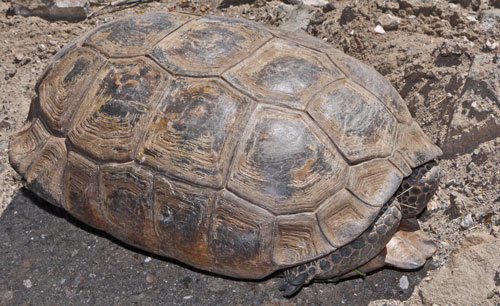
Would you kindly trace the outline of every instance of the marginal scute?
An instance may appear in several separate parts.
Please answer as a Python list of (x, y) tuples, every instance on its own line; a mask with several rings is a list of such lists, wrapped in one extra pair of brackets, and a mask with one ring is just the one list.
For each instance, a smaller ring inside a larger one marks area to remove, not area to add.
[(351, 57), (340, 52), (328, 52), (330, 57), (335, 64), (352, 80), (368, 90), (383, 102), (399, 122), (404, 123), (411, 123), (413, 120), (409, 111), (404, 101), (388, 80), (379, 73), (373, 68)]
[(395, 151), (391, 157), (389, 157), (389, 160), (392, 164), (398, 168), (403, 175), (405, 177), (409, 176), (412, 172), (412, 168), (410, 166), (406, 161), (403, 156), (399, 151)]
[(28, 170), (26, 176), (27, 187), (45, 200), (56, 206), (62, 206), (61, 201), (62, 187), (62, 179), (63, 173), (66, 163), (67, 152), (64, 138), (50, 137), (40, 153), (36, 157), (33, 161)]
[(220, 17), (209, 17), (193, 21), (162, 40), (151, 52), (151, 56), (167, 69), (177, 74), (196, 76), (215, 76), (240, 61), (272, 37), (264, 28), (248, 21), (231, 19)]
[(247, 120), (252, 103), (249, 99), (233, 91), (219, 80), (215, 79), (178, 79), (169, 87), (169, 92), (159, 105), (147, 130), (143, 143), (140, 145), (137, 158), (138, 162), (154, 167), (158, 170), (194, 183), (215, 188), (221, 188), (223, 184), (236, 143)]
[(278, 265), (295, 265), (327, 254), (331, 252), (335, 249), (326, 239), (319, 228), (318, 221), (314, 213), (302, 213), (300, 214), (278, 216), (274, 233), (275, 238), (273, 257), (273, 262)]
[(100, 193), (102, 211), (107, 221), (109, 230), (114, 236), (135, 246), (156, 252), (158, 252), (158, 240), (155, 233), (153, 223), (153, 201), (152, 196), (153, 176), (149, 171), (139, 167), (133, 163), (123, 164), (115, 164), (111, 163), (100, 166), (100, 171), (99, 175), (100, 183)]
[(208, 249), (209, 237), (209, 228), (212, 205), (216, 192), (206, 188), (202, 188), (178, 182), (161, 175), (156, 175), (154, 179), (154, 224), (156, 233), (162, 244), (167, 246), (159, 249), (160, 254), (181, 260), (186, 263), (195, 265), (203, 269), (209, 269), (211, 262), (210, 254)]
[(27, 121), (23, 127), (11, 139), (9, 145), (9, 161), (13, 168), (25, 178), (28, 168), (41, 150), (46, 141), (50, 136), (49, 132), (48, 132), (38, 118), (31, 121)]
[(273, 35), (284, 40), (288, 41), (292, 41), (300, 45), (314, 50), (323, 52), (328, 53), (341, 53), (331, 45), (316, 37), (310, 35), (303, 31), (290, 31), (281, 29), (269, 28)]
[(168, 34), (172, 32), (180, 26), (193, 18), (192, 16), (177, 14), (158, 14), (138, 15), (120, 19), (102, 26), (97, 29), (86, 39), (85, 44), (93, 47), (103, 52), (112, 57), (122, 57), (144, 55), (159, 41)]
[(385, 159), (375, 159), (351, 168), (352, 172), (348, 189), (356, 196), (366, 203), (377, 207), (381, 207), (385, 203), (393, 196), (401, 183), (403, 176), (399, 170), (391, 163)]
[(330, 61), (326, 55), (280, 39), (275, 39), (265, 44), (251, 56), (223, 74), (224, 78), (236, 87), (260, 101), (277, 105), (282, 105), (297, 109), (303, 110), (308, 102), (315, 93), (328, 84), (343, 77), (341, 73)]
[(338, 248), (352, 241), (368, 228), (377, 215), (380, 209), (366, 204), (358, 199), (346, 189), (343, 189), (326, 200), (320, 207), (317, 212), (320, 226), (327, 239), (334, 247)]
[(103, 218), (102, 212), (100, 208), (101, 203), (99, 195), (98, 178), (98, 167), (91, 161), (77, 153), (73, 152), (69, 152), (66, 168), (64, 172), (63, 185), (62, 206), (76, 218), (83, 222), (101, 230), (106, 230), (106, 222)]
[(138, 58), (133, 60), (119, 60), (109, 61), (98, 74), (92, 87), (86, 95), (73, 121), (73, 125), (68, 135), (71, 142), (81, 150), (86, 152), (95, 159), (109, 161), (128, 161), (133, 159), (139, 141), (144, 132), (145, 127), (152, 111), (160, 99), (167, 81), (166, 73), (150, 61), (144, 58)]
[(100, 55), (88, 48), (78, 48), (66, 55), (60, 60), (54, 63), (52, 68), (40, 84), (38, 88), (40, 103), (40, 111), (41, 115), (50, 130), (60, 135), (65, 135), (67, 132), (67, 126), (77, 108), (80, 104), (82, 98), (91, 82), (93, 81), (96, 74), (104, 60)]
[(210, 269), (215, 272), (224, 271), (224, 275), (229, 275), (247, 278), (261, 278), (267, 275), (275, 269), (271, 262), (271, 252), (273, 236), (273, 229), (275, 218), (272, 214), (224, 190), (218, 193), (214, 209), (211, 233), (211, 239), (210, 248), (213, 255), (213, 265)]
[(381, 102), (373, 96), (358, 86), (350, 82), (340, 81), (329, 86), (316, 96), (308, 108), (309, 113), (326, 132), (351, 163), (357, 163), (379, 157), (387, 157), (392, 153), (397, 126), (396, 120)]
[(307, 117), (300, 113), (272, 107), (261, 107), (256, 110), (248, 127), (248, 132), (242, 140), (233, 160), (228, 183), (228, 188), (237, 194), (277, 214), (295, 213), (315, 210), (322, 200), (342, 188), (344, 184), (347, 165), (341, 156), (320, 129)]
[(442, 155), (441, 149), (432, 143), (428, 137), (416, 122), (414, 122), (410, 125), (401, 125), (396, 148), (412, 168), (414, 168)]

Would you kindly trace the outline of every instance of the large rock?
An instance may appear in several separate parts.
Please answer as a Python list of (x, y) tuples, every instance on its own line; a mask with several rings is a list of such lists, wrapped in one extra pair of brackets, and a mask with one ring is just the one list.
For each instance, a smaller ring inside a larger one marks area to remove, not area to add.
[(453, 115), (443, 147), (444, 157), (449, 158), (458, 155), (470, 153), (476, 149), (480, 143), (500, 137), (500, 62), (494, 55), (484, 54), (480, 54), (475, 57), (467, 78), (462, 90), (460, 97), (455, 106), (455, 111)]
[(76, 22), (86, 19), (89, 8), (89, 4), (88, 0), (11, 0), (11, 4), (13, 12), (16, 14), (24, 16), (37, 16), (51, 21), (60, 20), (64, 20)]
[(499, 258), (500, 250), (500, 239), (496, 238), (490, 234), (482, 232), (468, 235), (462, 242), (458, 252), (454, 254), (450, 260), (436, 273), (434, 274), (429, 282), (422, 282), (410, 300), (415, 304), (419, 300), (425, 305), (485, 305), (490, 302), (488, 305), (493, 305), (500, 300), (497, 294), (500, 287), (500, 283), (497, 279), (500, 272), (500, 262)]
[(494, 29), (500, 22), (500, 9), (491, 9), (487, 10), (484, 10), (481, 14), (480, 20), (481, 26), (485, 31), (489, 31)]

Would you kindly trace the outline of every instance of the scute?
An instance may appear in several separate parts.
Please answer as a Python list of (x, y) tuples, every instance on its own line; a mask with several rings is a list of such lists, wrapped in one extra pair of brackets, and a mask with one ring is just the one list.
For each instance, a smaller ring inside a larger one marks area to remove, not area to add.
[(185, 262), (196, 266), (203, 269), (210, 269), (211, 263), (211, 254), (208, 248), (209, 242), (210, 218), (212, 214), (212, 206), (215, 196), (215, 191), (208, 189), (181, 183), (161, 175), (156, 175), (154, 179), (154, 201), (153, 214), (155, 230), (158, 238), (160, 239), (162, 245), (175, 247), (160, 248), (159, 253)]
[(102, 26), (97, 29), (85, 40), (85, 44), (93, 47), (112, 57), (129, 57), (133, 56), (144, 55), (160, 40), (183, 24), (194, 18), (192, 16), (177, 14), (164, 14), (159, 13), (155, 14), (143, 14), (120, 19)]
[(320, 227), (330, 243), (337, 248), (345, 245), (357, 237), (373, 222), (379, 211), (377, 207), (370, 206), (360, 200), (346, 189), (343, 189), (325, 201), (317, 211)]
[(64, 138), (49, 137), (45, 145), (38, 155), (33, 160), (25, 176), (28, 188), (33, 191), (42, 198), (51, 203), (56, 203), (56, 205), (60, 205), (61, 201), (61, 191), (62, 177), (66, 162), (67, 151)]
[(31, 121), (27, 121), (21, 130), (16, 133), (11, 139), (9, 146), (9, 161), (13, 168), (24, 177), (26, 176), (28, 168), (36, 157), (43, 148), (50, 136), (49, 132), (45, 128), (39, 119), (34, 119)]
[(81, 104), (68, 136), (71, 142), (81, 150), (86, 152), (94, 158), (99, 160), (114, 161), (128, 161), (133, 159), (139, 141), (152, 111), (160, 101), (162, 91), (167, 81), (167, 74), (153, 63), (143, 57), (132, 60), (119, 60), (109, 61), (98, 74), (94, 83)]
[(313, 259), (327, 254), (335, 249), (328, 241), (323, 234), (319, 226), (317, 216), (313, 213), (302, 213), (298, 214), (278, 216), (274, 233), (275, 237), (273, 260), (277, 265), (286, 266), (293, 265)]
[(414, 168), (443, 154), (442, 153), (441, 149), (432, 143), (432, 142), (415, 121), (410, 125), (402, 125), (398, 138), (397, 145), (398, 151), (404, 158), (412, 168)]
[(272, 37), (264, 28), (248, 21), (217, 17), (207, 17), (189, 23), (165, 38), (151, 51), (151, 56), (167, 69), (176, 74), (195, 76), (216, 76), (226, 69), (240, 61), (257, 48)]
[(335, 143), (350, 163), (357, 163), (379, 157), (386, 157), (392, 154), (397, 123), (393, 116), (379, 100), (358, 86), (342, 80), (331, 85), (320, 92), (311, 103), (308, 111)]
[(352, 172), (348, 189), (364, 202), (377, 207), (380, 207), (389, 200), (396, 191), (401, 183), (403, 176), (401, 172), (391, 163), (385, 159), (375, 159), (351, 168)]
[(107, 224), (101, 210), (101, 199), (99, 193), (98, 172), (98, 167), (91, 161), (77, 153), (73, 152), (69, 152), (66, 168), (64, 172), (63, 185), (62, 206), (69, 212), (79, 220), (96, 228), (102, 230), (107, 230)]
[(100, 191), (102, 212), (108, 224), (108, 229), (115, 236), (135, 246), (158, 252), (158, 246), (159, 242), (154, 231), (153, 218), (153, 196), (153, 176), (151, 172), (145, 169), (140, 168), (132, 163), (124, 164), (116, 164), (111, 163), (101, 166), (99, 175), (100, 181)]
[(382, 101), (400, 123), (411, 123), (413, 120), (404, 101), (399, 94), (385, 77), (384, 77), (373, 68), (351, 57), (339, 52), (329, 52), (329, 56), (333, 61), (346, 75), (349, 78), (368, 90)]
[(40, 112), (45, 122), (51, 131), (66, 136), (68, 125), (81, 101), (82, 98), (104, 61), (104, 58), (88, 48), (79, 48), (70, 52), (54, 64), (52, 68), (41, 82), (38, 88), (38, 92), (40, 101)]
[(140, 162), (176, 177), (205, 186), (216, 188), (222, 188), (226, 176), (235, 145), (241, 134), (241, 130), (248, 119), (249, 111), (252, 107), (252, 102), (247, 98), (237, 93), (218, 79), (197, 79), (179, 78), (171, 85), (168, 93), (162, 100), (148, 128), (143, 142), (140, 146), (137, 159)]
[(320, 89), (338, 79), (343, 77), (341, 73), (329, 60), (325, 55), (305, 48), (290, 42), (278, 39), (274, 39), (267, 43), (251, 56), (223, 74), (225, 79), (239, 89), (247, 93), (259, 101), (277, 105), (282, 105), (292, 108), (303, 110), (313, 95)]
[(210, 248), (213, 255), (213, 266), (210, 270), (232, 276), (251, 278), (262, 278), (277, 268), (271, 263), (271, 253), (273, 237), (273, 230), (275, 218), (272, 214), (242, 199), (227, 191), (222, 191), (218, 193), (215, 204), (212, 223)]
[(346, 163), (327, 138), (317, 126), (306, 116), (302, 113), (271, 107), (260, 107), (254, 113), (245, 135), (234, 157), (228, 184), (229, 189), (239, 195), (277, 214), (288, 214), (314, 210), (320, 204), (323, 199), (341, 189), (345, 183)]

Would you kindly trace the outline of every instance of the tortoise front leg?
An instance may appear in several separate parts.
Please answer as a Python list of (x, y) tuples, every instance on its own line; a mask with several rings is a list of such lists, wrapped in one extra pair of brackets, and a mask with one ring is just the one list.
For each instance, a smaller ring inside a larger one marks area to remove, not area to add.
[[(412, 174), (404, 180), (392, 200), (385, 205), (375, 222), (363, 234), (347, 245), (321, 258), (301, 265), (290, 268), (284, 271), (284, 281), (280, 288), (284, 296), (290, 296), (299, 291), (301, 287), (309, 283), (314, 279), (327, 279), (340, 276), (350, 272), (368, 262), (380, 253), (391, 239), (398, 228), (401, 218), (408, 219), (405, 224), (423, 211), (432, 196), (438, 188), (439, 172), (439, 166), (435, 161), (431, 161), (413, 170)], [(421, 259), (417, 262), (423, 262), (434, 253), (435, 247), (431, 240), (419, 233), (411, 235), (407, 233), (402, 244), (395, 246), (391, 245), (391, 250), (395, 250), (398, 258), (394, 258), (393, 252), (382, 256), (388, 264), (403, 268), (415, 268), (414, 259)], [(413, 254), (411, 250), (405, 250), (405, 243), (423, 250), (423, 254)], [(408, 232), (406, 228), (401, 232)], [(395, 238), (391, 243), (397, 241)]]

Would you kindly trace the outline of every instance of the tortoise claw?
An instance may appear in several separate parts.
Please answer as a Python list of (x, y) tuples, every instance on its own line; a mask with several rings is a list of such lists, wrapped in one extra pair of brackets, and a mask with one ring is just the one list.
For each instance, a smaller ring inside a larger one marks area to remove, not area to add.
[(302, 273), (297, 276), (293, 277), (295, 275), (291, 274), (285, 276), (284, 280), (279, 289), (280, 291), (284, 291), (283, 294), (284, 297), (290, 297), (297, 293), (306, 283), (308, 277), (307, 273)]

